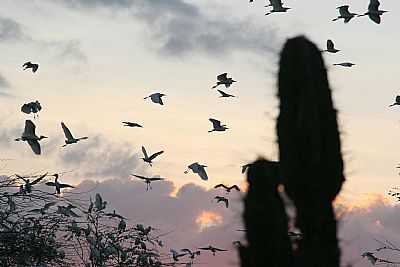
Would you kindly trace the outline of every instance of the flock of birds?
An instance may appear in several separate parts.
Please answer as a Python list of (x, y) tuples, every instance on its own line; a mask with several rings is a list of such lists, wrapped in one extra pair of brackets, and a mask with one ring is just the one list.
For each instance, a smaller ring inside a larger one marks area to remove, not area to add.
[[(344, 23), (348, 23), (355, 17), (360, 17), (367, 16), (375, 23), (380, 24), (382, 15), (388, 11), (378, 9), (380, 5), (379, 0), (370, 0), (367, 12), (360, 14), (349, 12), (349, 5), (344, 5), (337, 8), (339, 13), (338, 17), (334, 18), (333, 21), (337, 21), (343, 19)], [(26, 120), (24, 130), (20, 137), (16, 138), (15, 141), (26, 141), (35, 154), (40, 155), (41, 151), (40, 141), (48, 137), (36, 134), (36, 125), (30, 120)], [(59, 195), (62, 188), (73, 188), (73, 186), (68, 184), (63, 184), (58, 181), (59, 175), (55, 174), (50, 175), (47, 173), (32, 181), (24, 177), (20, 177), (25, 183), (20, 186), (20, 193), (28, 193), (32, 190), (32, 186), (39, 183), (47, 176), (55, 176), (54, 182), (47, 182), (44, 184), (55, 188), (55, 193)], [(201, 247), (194, 251), (185, 248), (178, 251), (173, 249), (170, 250), (173, 260), (177, 262), (183, 257), (188, 256), (190, 260), (186, 267), (192, 266), (194, 259), (200, 254), (200, 250), (209, 251), (214, 255), (218, 252), (223, 252), (227, 250), (211, 246)], [(231, 98), (236, 96), (219, 89), (220, 86), (224, 86), (228, 90), (236, 81), (225, 72), (217, 76), (216, 84), (212, 88), (217, 90), (221, 98)], [(208, 177), (206, 170), (207, 165), (202, 164), (197, 161), (187, 166), (186, 174), (191, 171), (199, 176), (202, 180), (207, 181)], [(38, 100), (21, 105), (21, 112), (28, 114), (33, 114), (35, 120), (38, 116), (38, 114), (43, 108)], [(62, 147), (77, 143), (82, 140), (88, 139), (87, 136), (75, 138), (64, 122), (60, 122), (65, 138), (65, 143)], [(264, 15), (269, 15), (275, 13), (287, 12), (290, 8), (284, 7), (281, 0), (269, 0), (269, 5), (264, 6), (271, 9)], [(134, 177), (143, 181), (146, 185), (146, 190), (152, 190), (152, 182), (163, 181), (165, 178), (155, 176), (151, 177), (135, 174), (130, 174)], [(152, 166), (154, 160), (165, 152), (160, 151), (150, 154), (143, 145), (142, 148), (142, 160)], [(226, 124), (214, 118), (208, 118), (213, 127), (207, 132), (222, 132), (229, 129)], [(163, 97), (167, 95), (157, 92), (144, 97), (155, 104), (164, 105)], [(219, 184), (214, 187), (216, 189), (224, 189), (227, 195), (233, 190), (240, 192), (239, 186), (235, 185), (228, 186), (223, 184)], [(336, 53), (339, 51), (332, 40), (327, 40), (326, 48), (320, 52)], [(34, 74), (39, 70), (39, 64), (30, 62), (23, 63), (23, 70), (30, 69)], [(218, 203), (222, 203), (229, 209), (229, 199), (225, 196), (216, 195), (214, 199)], [(122, 123), (124, 127), (139, 128), (144, 128), (138, 122), (124, 121)], [(59, 213), (67, 213), (73, 216), (72, 206), (68, 207), (61, 207)], [(334, 66), (351, 67), (356, 64), (349, 62), (334, 63)], [(43, 213), (56, 203), (48, 203), (42, 208), (36, 211), (40, 213)], [(395, 103), (390, 106), (400, 105), (400, 96), (396, 96)], [(242, 173), (245, 173), (250, 164), (242, 165)], [(289, 232), (289, 236), (301, 237), (300, 233)], [(361, 256), (366, 256), (371, 259), (371, 255), (364, 254)], [(241, 244), (238, 240), (233, 243)]]

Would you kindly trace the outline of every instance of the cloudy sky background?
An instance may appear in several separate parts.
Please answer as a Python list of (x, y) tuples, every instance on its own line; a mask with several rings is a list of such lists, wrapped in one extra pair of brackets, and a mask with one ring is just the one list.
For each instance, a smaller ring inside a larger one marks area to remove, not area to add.
[[(383, 197), (389, 188), (398, 185), (397, 156), (398, 134), (400, 130), (399, 110), (387, 108), (398, 92), (397, 53), (400, 41), (396, 34), (399, 23), (396, 13), (400, 6), (396, 1), (384, 1), (381, 8), (391, 11), (384, 15), (382, 25), (376, 25), (365, 17), (346, 24), (331, 21), (337, 14), (336, 7), (346, 2), (338, 1), (305, 3), (289, 0), (284, 3), (293, 8), (286, 14), (264, 16), (264, 1), (258, 0), (251, 4), (244, 0), (218, 1), (144, 0), (1, 0), (0, 21), (0, 46), (2, 57), (0, 68), (0, 98), (2, 105), (0, 117), (0, 157), (15, 160), (3, 162), (3, 172), (10, 174), (74, 170), (63, 176), (64, 181), (76, 184), (88, 179), (100, 182), (96, 187), (121, 213), (166, 230), (185, 229), (168, 235), (172, 247), (205, 245), (209, 243), (228, 248), (233, 240), (241, 237), (234, 230), (240, 227), (240, 195), (233, 196), (233, 207), (229, 211), (210, 202), (216, 192), (209, 189), (219, 182), (245, 184), (239, 167), (261, 155), (276, 160), (278, 156), (275, 141), (275, 118), (278, 114), (275, 84), (279, 51), (287, 38), (300, 34), (306, 35), (323, 49), (327, 38), (333, 39), (341, 52), (335, 55), (325, 55), (333, 94), (339, 114), (346, 165), (347, 179), (340, 202), (348, 212), (343, 218), (342, 232), (353, 240), (346, 243), (346, 259), (359, 261), (357, 254), (375, 245), (373, 238), (387, 235), (400, 242), (399, 229), (391, 228), (397, 210)], [(19, 111), (21, 104), (38, 99), (44, 108), (36, 121), (37, 133), (51, 137), (42, 141), (43, 156), (35, 157), (27, 145), (11, 141), (20, 135), (27, 116)], [(234, 99), (220, 99), (217, 92), (211, 89), (217, 74), (227, 72), (239, 81), (228, 91), (238, 96)], [(129, 173), (166, 176), (170, 182), (155, 184), (152, 192), (145, 192), (145, 184), (130, 181)], [(90, 136), (89, 140), (61, 149), (63, 137), (60, 121), (65, 121), (75, 136)], [(187, 165), (196, 161), (208, 165), (209, 182), (201, 181), (196, 175), (183, 173)], [(140, 161), (142, 144), (151, 152), (165, 150), (150, 169)], [(229, 253), (224, 256), (200, 259), (211, 266), (234, 266), (235, 258)], [(210, 116), (222, 120), (230, 129), (223, 133), (208, 133)], [(142, 98), (154, 92), (166, 93), (165, 106), (156, 105)], [(21, 65), (27, 60), (41, 64), (37, 74), (21, 71)], [(121, 120), (142, 122), (144, 129), (132, 129), (121, 127)], [(353, 1), (350, 11), (361, 12), (368, 6), (368, 1)], [(357, 65), (351, 69), (335, 68), (330, 64), (349, 60)]]

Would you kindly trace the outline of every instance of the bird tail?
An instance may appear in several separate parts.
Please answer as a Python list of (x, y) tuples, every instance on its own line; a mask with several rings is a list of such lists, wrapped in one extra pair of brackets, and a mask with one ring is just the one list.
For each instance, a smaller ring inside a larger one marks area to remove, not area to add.
[(21, 141), (23, 139), (21, 138), (17, 138), (13, 140), (17, 141)]
[(270, 13), (266, 13), (265, 16), (272, 14), (272, 12), (268, 12)]
[(388, 106), (391, 107), (397, 105), (397, 103), (392, 104)]
[(340, 18), (335, 18), (333, 19), (332, 20), (332, 21), (336, 21)]
[(89, 138), (87, 136), (85, 137), (78, 138), (78, 140), (84, 140)]
[(212, 89), (216, 89), (214, 88), (218, 87), (218, 84), (213, 86), (212, 85)]
[(215, 130), (210, 130), (208, 131), (209, 133), (214, 131)]

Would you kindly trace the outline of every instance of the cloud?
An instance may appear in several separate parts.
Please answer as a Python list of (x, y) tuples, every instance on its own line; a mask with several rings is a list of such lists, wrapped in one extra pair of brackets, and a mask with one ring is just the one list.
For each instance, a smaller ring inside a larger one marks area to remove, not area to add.
[(0, 73), (0, 96), (8, 97), (13, 96), (6, 91), (9, 89), (11, 89), (11, 85), (7, 79)]
[(142, 168), (143, 164), (141, 164), (137, 155), (130, 149), (131, 145), (114, 143), (99, 135), (80, 142), (76, 145), (69, 145), (57, 154), (57, 162), (66, 168), (73, 169), (77, 169), (81, 176), (87, 178), (98, 178), (102, 179), (109, 178), (126, 178), (134, 171)]
[(22, 27), (19, 23), (14, 20), (10, 18), (0, 17), (0, 41), (18, 41), (26, 38), (26, 36), (22, 29)]
[(129, 9), (132, 15), (137, 19), (145, 23), (151, 30), (154, 38), (160, 45), (159, 50), (162, 54), (170, 56), (183, 56), (197, 52), (208, 54), (214, 56), (222, 56), (231, 54), (235, 52), (250, 52), (258, 55), (261, 54), (276, 53), (279, 46), (277, 39), (277, 33), (269, 26), (265, 26), (261, 27), (254, 24), (248, 19), (239, 20), (235, 19), (227, 20), (220, 17), (210, 17), (203, 13), (199, 7), (191, 3), (188, 3), (182, 0), (154, 0), (150, 1), (136, 0), (94, 0), (90, 1), (82, 0), (59, 0), (70, 8), (85, 10), (99, 8), (108, 8), (116, 11)]
[[(82, 182), (75, 190), (75, 192), (86, 192), (91, 190), (92, 197), (97, 193), (101, 194), (104, 200), (108, 201), (110, 211), (114, 210), (127, 217), (132, 224), (141, 223), (155, 227), (158, 234), (169, 233), (162, 238), (165, 242), (164, 252), (168, 252), (170, 248), (179, 249), (187, 247), (193, 249), (203, 246), (212, 245), (230, 250), (214, 257), (209, 253), (203, 251), (197, 262), (211, 266), (230, 267), (236, 261), (236, 253), (232, 245), (232, 241), (240, 239), (242, 233), (235, 230), (241, 228), (241, 201), (239, 193), (232, 193), (230, 196), (232, 207), (227, 209), (213, 201), (213, 197), (219, 193), (214, 189), (208, 190), (193, 184), (187, 184), (180, 188), (175, 196), (170, 195), (175, 190), (173, 182), (167, 181), (154, 182), (152, 190), (146, 191), (144, 182), (131, 179), (108, 179), (101, 182), (87, 181)], [(202, 225), (199, 218), (205, 214), (211, 217), (212, 222), (206, 227)]]

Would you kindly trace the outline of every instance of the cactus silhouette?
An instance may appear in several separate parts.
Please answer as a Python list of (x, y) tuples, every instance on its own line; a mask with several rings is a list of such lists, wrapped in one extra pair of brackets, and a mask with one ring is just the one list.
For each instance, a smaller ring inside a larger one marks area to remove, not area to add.
[[(264, 265), (275, 266), (316, 267), (314, 266), (338, 267), (340, 262), (340, 251), (338, 247), (337, 228), (332, 202), (339, 192), (344, 181), (341, 147), (336, 115), (336, 111), (333, 104), (325, 66), (319, 49), (304, 37), (296, 37), (287, 41), (281, 53), (278, 83), (278, 95), (280, 102), (280, 111), (277, 123), (277, 130), (279, 150), (279, 168), (277, 163), (278, 172), (266, 172), (265, 168), (271, 168), (269, 161), (259, 161), (250, 166), (248, 174), (249, 190), (245, 200), (245, 207), (244, 218), (247, 230), (248, 247), (240, 249), (246, 257), (242, 259), (242, 267), (262, 266), (256, 254), (260, 252), (264, 259)], [(287, 228), (287, 220), (282, 203), (276, 191), (276, 186), (279, 182), (284, 185), (286, 194), (291, 198), (296, 208), (296, 226), (302, 231), (302, 237), (295, 252), (286, 250), (285, 239), (281, 222)], [(262, 227), (269, 228), (269, 236), (278, 243), (273, 249), (281, 249), (282, 253), (274, 255), (281, 257), (276, 263), (270, 264), (270, 259), (265, 258), (270, 248), (263, 238), (261, 232)], [(264, 203), (268, 199), (275, 199), (270, 203)], [(262, 211), (260, 206), (265, 207)]]

